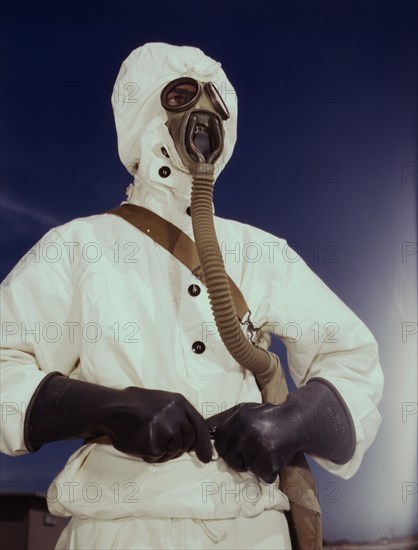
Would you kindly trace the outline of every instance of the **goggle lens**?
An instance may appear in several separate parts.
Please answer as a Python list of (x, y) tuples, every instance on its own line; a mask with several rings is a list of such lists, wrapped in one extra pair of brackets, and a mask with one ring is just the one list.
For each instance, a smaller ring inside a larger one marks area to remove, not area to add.
[(162, 90), (161, 97), (161, 103), (164, 108), (170, 111), (179, 111), (184, 110), (194, 103), (200, 94), (199, 93), (199, 87), (198, 82), (190, 78), (180, 78), (182, 79), (177, 79), (171, 82)]
[(220, 94), (217, 89), (213, 83), (209, 82), (209, 83), (205, 84), (205, 89), (213, 105), (221, 116), (224, 121), (230, 118), (230, 114), (228, 109)]

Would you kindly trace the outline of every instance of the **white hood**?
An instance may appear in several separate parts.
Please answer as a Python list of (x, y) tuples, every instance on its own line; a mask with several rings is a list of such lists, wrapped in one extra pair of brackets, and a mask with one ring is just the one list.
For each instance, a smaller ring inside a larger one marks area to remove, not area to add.
[[(117, 77), (112, 96), (112, 102), (118, 138), (118, 146), (120, 158), (127, 169), (135, 177), (134, 184), (128, 188), (128, 200), (144, 204), (144, 200), (136, 200), (138, 196), (146, 194), (159, 195), (164, 202), (175, 197), (181, 201), (189, 200), (191, 188), (191, 177), (180, 159), (166, 125), (167, 115), (160, 102), (160, 93), (165, 85), (176, 78), (188, 76), (200, 81), (214, 83), (227, 106), (231, 116), (224, 124), (225, 134), (223, 154), (215, 164), (215, 175), (217, 176), (231, 157), (236, 140), (237, 114), (237, 101), (236, 94), (219, 63), (204, 54), (200, 49), (186, 46), (175, 46), (162, 43), (149, 43), (134, 50), (123, 63)], [(169, 167), (169, 175), (164, 177), (167, 171), (164, 167)], [(163, 154), (164, 147), (170, 158)]]

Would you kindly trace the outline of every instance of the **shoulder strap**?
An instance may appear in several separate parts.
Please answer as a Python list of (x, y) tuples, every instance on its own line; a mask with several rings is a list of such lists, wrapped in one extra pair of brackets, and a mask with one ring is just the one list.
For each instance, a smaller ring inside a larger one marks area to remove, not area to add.
[[(175, 225), (156, 214), (140, 206), (132, 204), (124, 204), (107, 212), (107, 213), (119, 216), (127, 221), (147, 235), (157, 243), (167, 250), (189, 269), (204, 284), (204, 280), (196, 245), (188, 236)], [(249, 310), (245, 300), (240, 290), (231, 278), (228, 277), (230, 288), (238, 318), (242, 321), (245, 317)]]

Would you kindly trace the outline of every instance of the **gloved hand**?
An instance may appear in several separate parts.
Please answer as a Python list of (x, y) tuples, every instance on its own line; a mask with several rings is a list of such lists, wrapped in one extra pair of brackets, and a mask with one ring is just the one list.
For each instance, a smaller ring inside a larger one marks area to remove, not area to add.
[(212, 448), (208, 428), (203, 418), (193, 406), (180, 394), (166, 391), (144, 389), (137, 387), (128, 387), (124, 389), (113, 389), (82, 381), (70, 379), (58, 373), (52, 373), (45, 378), (38, 387), (29, 404), (25, 419), (25, 443), (29, 451), (35, 451), (46, 443), (59, 440), (96, 437), (102, 435), (107, 435), (115, 448), (122, 452), (143, 458), (147, 462), (162, 462), (175, 458), (188, 451), (195, 450), (198, 458), (203, 462), (210, 462), (212, 455)]
[(344, 464), (353, 456), (355, 448), (355, 430), (351, 416), (342, 398), (334, 387), (326, 380), (316, 378), (310, 380), (306, 385), (288, 395), (284, 403), (280, 405), (252, 403), (241, 404), (206, 420), (215, 440), (215, 447), (219, 455), (236, 471), (251, 471), (267, 483), (273, 483), (279, 471), (288, 465), (297, 452), (302, 451), (331, 461), (337, 464)]

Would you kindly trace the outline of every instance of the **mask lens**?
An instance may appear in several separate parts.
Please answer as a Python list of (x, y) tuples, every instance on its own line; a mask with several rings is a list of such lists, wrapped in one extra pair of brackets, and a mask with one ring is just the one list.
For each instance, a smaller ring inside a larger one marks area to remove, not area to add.
[(195, 103), (200, 95), (200, 90), (199, 83), (193, 79), (189, 78), (180, 78), (171, 82), (165, 86), (161, 93), (161, 104), (166, 110), (174, 112), (180, 112), (189, 108)]
[(205, 88), (206, 92), (210, 99), (214, 107), (221, 116), (224, 121), (230, 118), (230, 114), (227, 107), (217, 89), (213, 83), (211, 82), (205, 84)]

